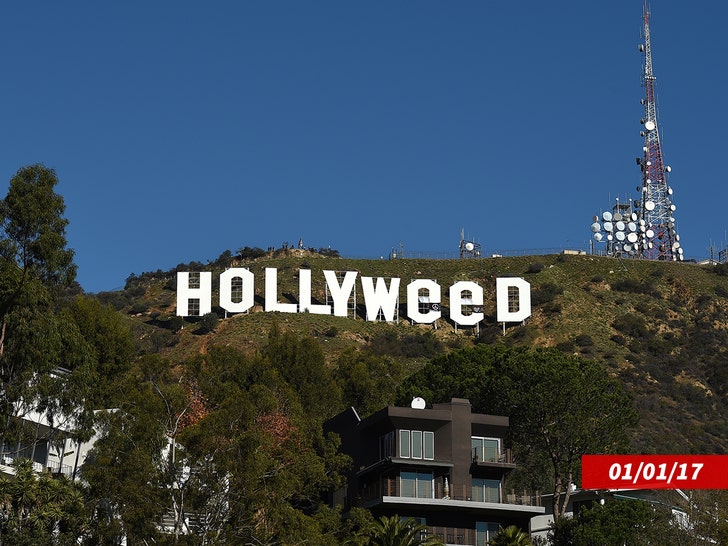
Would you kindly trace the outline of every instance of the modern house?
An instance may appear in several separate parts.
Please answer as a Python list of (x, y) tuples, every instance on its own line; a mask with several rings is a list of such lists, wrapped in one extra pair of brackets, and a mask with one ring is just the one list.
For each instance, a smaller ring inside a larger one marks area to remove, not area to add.
[(469, 400), (453, 398), (449, 403), (436, 404), (426, 409), (423, 399), (414, 399), (411, 407), (387, 407), (362, 420), (352, 407), (326, 422), (325, 431), (339, 434), (342, 442), (341, 451), (353, 458), (352, 469), (347, 477), (347, 488), (334, 495), (333, 502), (348, 510), (353, 507), (368, 508), (375, 516), (392, 515), (413, 518), (428, 526), (428, 532), (440, 536), (446, 543), (483, 546), (501, 526), (516, 525), (527, 532), (532, 517), (546, 513), (538, 498), (504, 491), (503, 480), (515, 467), (511, 451), (503, 445), (509, 425), (508, 417), (472, 413)]

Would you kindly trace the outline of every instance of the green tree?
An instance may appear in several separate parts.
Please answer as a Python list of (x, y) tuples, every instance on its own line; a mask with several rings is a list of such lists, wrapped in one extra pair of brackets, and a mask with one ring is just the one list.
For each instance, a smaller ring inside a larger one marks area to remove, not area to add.
[(529, 536), (518, 527), (513, 525), (503, 528), (501, 527), (492, 539), (487, 543), (491, 546), (531, 546), (531, 542)]
[(343, 352), (338, 360), (334, 375), (342, 394), (344, 407), (354, 407), (359, 415), (365, 417), (387, 405), (393, 402), (397, 386), (401, 381), (404, 373), (401, 365), (387, 357), (375, 355), (367, 351), (355, 351), (351, 349)]
[(661, 507), (639, 499), (609, 499), (603, 504), (595, 503), (592, 507), (584, 508), (572, 518), (561, 518), (555, 522), (549, 534), (550, 541), (555, 546), (592, 546), (596, 544), (607, 546), (622, 546), (626, 544), (637, 546), (656, 544), (680, 544), (674, 540), (676, 530), (670, 530), (670, 511), (665, 507)]
[(58, 181), (54, 171), (39, 164), (20, 169), (11, 180), (7, 195), (0, 204), (0, 439), (11, 445), (35, 439), (20, 437), (22, 417), (33, 410), (43, 414), (51, 425), (50, 430), (55, 431), (63, 421), (74, 428), (74, 435), (80, 439), (88, 438), (91, 430), (91, 386), (96, 378), (93, 352), (77, 326), (66, 313), (59, 313), (59, 296), (76, 287), (74, 283), (76, 267), (73, 261), (73, 251), (66, 248), (65, 230), (68, 222), (63, 216), (65, 207), (62, 197), (55, 193), (54, 188)]
[(59, 545), (75, 545), (86, 532), (86, 516), (82, 492), (79, 486), (63, 476), (53, 477), (48, 471), (40, 474), (34, 471), (30, 460), (20, 459), (14, 463), (15, 475), (11, 478), (0, 478), (0, 544), (7, 546), (34, 546), (38, 544)]
[(396, 515), (389, 517), (382, 517), (374, 521), (366, 533), (368, 540), (367, 544), (371, 546), (439, 546), (444, 544), (440, 538), (435, 535), (428, 534), (426, 525), (420, 523), (412, 519), (403, 519)]
[[(464, 397), (469, 399), (475, 411), (509, 416), (513, 445), (523, 465), (520, 474), (513, 476), (525, 485), (534, 488), (546, 487), (553, 492), (553, 510), (556, 519), (562, 515), (569, 500), (572, 485), (579, 482), (581, 455), (587, 453), (619, 453), (629, 450), (627, 429), (637, 423), (638, 417), (629, 392), (601, 366), (595, 362), (564, 354), (555, 349), (510, 348), (479, 345), (474, 348), (457, 351), (435, 359), (403, 384), (399, 396), (400, 403), (406, 403), (413, 396), (422, 396), (435, 402), (446, 401), (453, 397)], [(546, 483), (543, 476), (551, 478)]]

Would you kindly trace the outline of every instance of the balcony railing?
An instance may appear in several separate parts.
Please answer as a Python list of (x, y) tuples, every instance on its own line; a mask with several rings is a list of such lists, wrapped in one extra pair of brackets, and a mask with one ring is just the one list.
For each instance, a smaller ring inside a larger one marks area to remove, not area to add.
[(423, 484), (425, 488), (418, 488), (416, 496), (402, 495), (400, 484), (400, 478), (396, 475), (366, 484), (361, 491), (361, 501), (366, 502), (386, 496), (449, 500), (479, 502), (505, 503), (529, 506), (542, 506), (541, 496), (539, 492), (532, 494), (526, 491), (517, 493), (513, 489), (509, 493), (476, 487), (475, 492), (471, 484), (450, 484), (445, 488), (444, 480), (440, 478), (435, 479), (434, 488), (429, 484)]
[(430, 535), (437, 535), (446, 544), (469, 545), (474, 546), (476, 543), (476, 533), (475, 529), (444, 527), (428, 527), (427, 534)]
[(505, 464), (514, 464), (514, 461), (512, 449), (506, 449), (502, 451), (482, 456), (482, 451), (478, 448), (473, 448), (472, 453), (472, 459), (474, 464), (494, 463)]

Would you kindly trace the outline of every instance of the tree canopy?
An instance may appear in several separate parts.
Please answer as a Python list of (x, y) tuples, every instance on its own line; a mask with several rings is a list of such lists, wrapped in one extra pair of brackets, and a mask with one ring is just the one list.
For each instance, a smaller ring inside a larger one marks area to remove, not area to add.
[[(407, 379), (400, 389), (399, 399), (402, 404), (414, 396), (422, 396), (433, 402), (447, 401), (453, 397), (468, 398), (476, 412), (509, 416), (513, 445), (524, 469), (518, 479), (531, 488), (548, 488), (553, 494), (554, 514), (559, 518), (568, 503), (571, 485), (579, 482), (581, 454), (626, 452), (629, 448), (626, 430), (637, 423), (638, 416), (629, 393), (597, 363), (565, 354), (555, 349), (525, 348), (512, 349), (501, 346), (480, 345), (470, 349), (459, 350), (437, 358)], [(551, 475), (551, 483), (544, 483), (543, 476)]]

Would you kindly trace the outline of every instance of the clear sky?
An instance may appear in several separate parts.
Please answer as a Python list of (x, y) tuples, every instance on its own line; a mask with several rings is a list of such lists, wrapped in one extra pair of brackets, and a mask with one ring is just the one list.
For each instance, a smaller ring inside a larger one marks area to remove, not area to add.
[[(483, 246), (484, 254), (558, 248), (589, 248), (591, 216), (610, 208), (616, 197), (635, 197), (641, 178), (634, 158), (641, 155), (641, 31), (642, 0), (536, 2), (476, 1), (246, 1), (128, 0), (123, 2), (57, 1), (12, 2), (0, 6), (0, 195), (5, 196), (9, 179), (24, 165), (40, 162), (56, 170), (67, 209), (69, 246), (75, 250), (79, 281), (88, 293), (121, 288), (129, 274), (171, 268), (183, 262), (215, 260), (223, 250), (297, 243), (337, 249), (344, 257), (383, 257), (402, 242), (406, 252), (456, 253), (461, 231)], [(728, 4), (714, 0), (697, 4), (674, 0), (651, 2), (653, 62), (665, 164), (670, 165), (677, 226), (686, 258), (707, 258), (711, 242), (720, 249), (726, 244), (728, 189), (721, 166), (726, 147), (727, 32)]]

